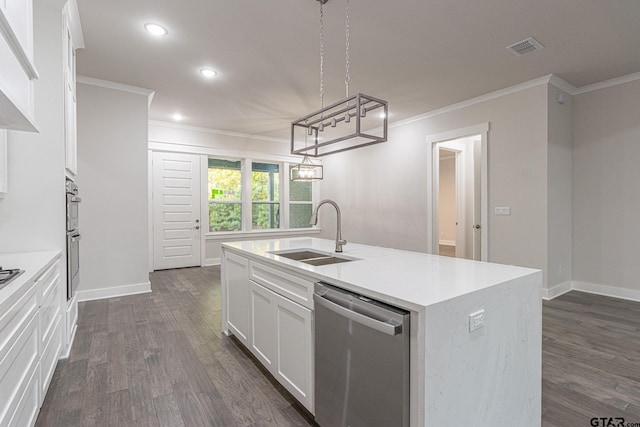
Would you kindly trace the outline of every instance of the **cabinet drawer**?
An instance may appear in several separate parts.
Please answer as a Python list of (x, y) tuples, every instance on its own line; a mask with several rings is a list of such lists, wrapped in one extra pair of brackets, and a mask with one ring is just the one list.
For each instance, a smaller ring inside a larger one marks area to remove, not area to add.
[(62, 345), (62, 331), (63, 323), (61, 320), (61, 316), (58, 316), (53, 327), (50, 339), (49, 340), (44, 347), (40, 360), (40, 396), (39, 404), (43, 402), (52, 377), (54, 373), (60, 353)]
[(32, 282), (17, 291), (24, 294), (8, 307), (0, 307), (0, 365), (3, 361), (27, 323), (33, 317), (35, 317), (38, 308), (35, 283)]
[[(16, 408), (24, 403), (21, 399), (25, 392), (30, 380), (38, 366), (38, 320), (35, 312), (28, 320), (26, 325), (20, 333), (18, 338), (0, 362), (0, 425), (7, 426), (16, 413)], [(36, 408), (38, 407), (36, 395)], [(39, 377), (37, 374), (36, 376), (38, 381)]]
[(311, 309), (313, 308), (313, 282), (301, 278), (250, 260), (250, 278), (256, 282), (291, 300)]
[(50, 339), (59, 316), (61, 312), (61, 302), (60, 291), (61, 287), (56, 281), (56, 284), (45, 297), (39, 312), (40, 319), (41, 343), (43, 347)]
[(42, 274), (36, 279), (36, 283), (39, 288), (39, 299), (38, 301), (39, 305), (42, 305), (44, 300), (48, 299), (47, 298), (59, 281), (60, 277), (60, 261), (56, 260), (52, 266), (51, 266)]

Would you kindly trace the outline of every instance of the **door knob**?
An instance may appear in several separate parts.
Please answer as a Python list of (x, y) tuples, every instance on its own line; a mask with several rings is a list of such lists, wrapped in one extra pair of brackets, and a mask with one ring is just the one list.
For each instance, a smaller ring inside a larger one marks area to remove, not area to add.
[(199, 227), (201, 226), (197, 225), (193, 228), (197, 230), (201, 228)]
[(196, 223), (200, 223), (198, 222), (201, 220), (197, 219), (195, 221)]
[(479, 229), (482, 227), (478, 224), (477, 224), (472, 228)]

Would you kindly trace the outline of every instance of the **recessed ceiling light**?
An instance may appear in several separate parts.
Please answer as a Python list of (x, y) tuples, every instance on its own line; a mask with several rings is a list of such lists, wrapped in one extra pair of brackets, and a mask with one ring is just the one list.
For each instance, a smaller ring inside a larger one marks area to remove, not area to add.
[(158, 24), (152, 23), (148, 23), (144, 25), (144, 27), (147, 31), (153, 35), (158, 37), (167, 35), (169, 33), (168, 32), (165, 28)]
[(178, 113), (174, 113), (172, 116), (172, 118), (176, 121), (180, 121), (184, 118), (183, 117), (182, 115)]
[(218, 73), (214, 70), (209, 68), (204, 68), (200, 70), (200, 72), (204, 77), (208, 78), (212, 78), (216, 77)]

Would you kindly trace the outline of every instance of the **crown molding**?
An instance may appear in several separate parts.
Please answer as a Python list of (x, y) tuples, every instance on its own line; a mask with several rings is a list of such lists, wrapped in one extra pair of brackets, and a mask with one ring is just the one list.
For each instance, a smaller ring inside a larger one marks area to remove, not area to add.
[(105, 80), (98, 79), (82, 75), (78, 75), (76, 79), (77, 83), (121, 91), (149, 97), (148, 100), (149, 106), (156, 91), (150, 89), (129, 85), (119, 83)]
[(402, 120), (389, 125), (389, 128), (394, 128), (430, 118), (439, 115), (487, 101), (542, 85), (549, 84), (553, 76), (554, 75), (548, 75), (542, 77), (508, 87), (460, 102), (425, 113)]
[(168, 122), (156, 120), (149, 120), (149, 125), (160, 126), (184, 130), (213, 134), (229, 136), (250, 139), (272, 142), (285, 143), (289, 144), (291, 140), (260, 135), (243, 133), (216, 129)]
[(576, 88), (575, 93), (572, 95), (577, 95), (590, 92), (597, 90), (615, 86), (635, 81), (640, 80), (640, 72), (630, 74), (626, 75), (596, 83)]

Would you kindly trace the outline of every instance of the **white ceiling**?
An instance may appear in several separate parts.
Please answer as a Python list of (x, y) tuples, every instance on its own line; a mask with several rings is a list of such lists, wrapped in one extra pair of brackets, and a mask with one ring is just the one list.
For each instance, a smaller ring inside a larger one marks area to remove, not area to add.
[[(265, 1), (243, 0), (78, 0), (86, 47), (78, 53), (78, 74), (156, 90), (150, 111), (150, 119), (169, 121), (175, 111), (185, 116), (184, 124), (246, 133), (288, 138), (290, 121), (319, 108), (319, 3), (315, 0), (285, 0)], [(392, 122), (552, 73), (578, 87), (640, 71), (640, 1), (636, 0), (351, 0), (351, 92), (361, 92), (388, 100)], [(330, 0), (325, 6), (325, 105), (344, 98), (344, 0)], [(504, 47), (532, 36), (546, 48), (519, 58)], [(145, 22), (161, 23), (170, 33), (161, 39), (152, 37), (142, 29)], [(197, 72), (205, 65), (220, 71), (219, 77), (207, 81)]]

